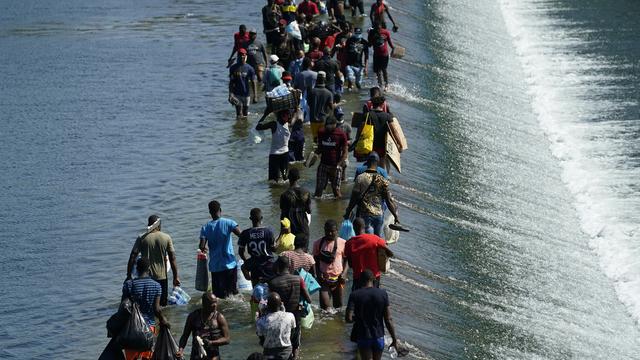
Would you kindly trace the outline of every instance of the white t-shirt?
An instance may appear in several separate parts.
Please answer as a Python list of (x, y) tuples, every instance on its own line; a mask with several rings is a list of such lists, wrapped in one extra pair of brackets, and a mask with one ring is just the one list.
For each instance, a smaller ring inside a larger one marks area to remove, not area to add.
[(264, 336), (265, 340), (263, 346), (265, 348), (275, 348), (291, 346), (290, 335), (291, 337), (291, 332), (296, 326), (295, 316), (291, 313), (283, 311), (276, 311), (278, 312), (271, 313), (259, 318), (256, 323), (256, 332), (258, 336)]

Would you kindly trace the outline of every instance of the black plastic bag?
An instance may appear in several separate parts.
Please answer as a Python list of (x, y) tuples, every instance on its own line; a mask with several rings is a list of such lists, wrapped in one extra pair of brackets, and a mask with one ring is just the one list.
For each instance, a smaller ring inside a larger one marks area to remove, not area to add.
[(195, 289), (199, 291), (207, 291), (209, 286), (209, 275), (208, 262), (206, 254), (198, 250), (197, 258), (197, 262), (195, 284)]
[(97, 360), (125, 360), (124, 354), (120, 346), (116, 343), (115, 339), (111, 339)]
[(153, 333), (150, 327), (146, 322), (140, 310), (139, 305), (135, 302), (131, 300), (131, 314), (128, 320), (116, 337), (118, 344), (124, 349), (129, 349), (139, 351), (143, 351), (152, 350), (154, 342)]
[(183, 358), (177, 356), (177, 352), (179, 348), (176, 342), (168, 328), (164, 326), (161, 326), (160, 330), (151, 360), (179, 360)]
[(126, 298), (121, 303), (116, 313), (115, 313), (108, 319), (106, 324), (107, 332), (107, 337), (111, 338), (116, 337), (121, 330), (129, 319), (131, 312), (131, 306), (132, 304), (130, 299)]

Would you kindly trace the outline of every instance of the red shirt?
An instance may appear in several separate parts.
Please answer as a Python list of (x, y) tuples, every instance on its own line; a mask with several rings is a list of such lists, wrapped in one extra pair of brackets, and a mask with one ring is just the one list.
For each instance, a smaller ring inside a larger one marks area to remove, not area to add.
[(319, 14), (319, 10), (317, 6), (314, 2), (310, 1), (303, 1), (303, 2), (299, 4), (297, 8), (297, 12), (305, 15), (306, 16), (311, 16)]
[(377, 249), (386, 246), (385, 240), (373, 234), (363, 234), (353, 237), (347, 241), (345, 247), (345, 258), (348, 260), (353, 271), (353, 276), (355, 280), (359, 279), (364, 270), (369, 269), (373, 272), (377, 279), (381, 273), (378, 266), (377, 257)]
[(313, 49), (307, 53), (307, 57), (308, 57), (314, 62), (320, 59), (323, 55), (323, 51), (319, 49)]
[(318, 146), (321, 156), (321, 163), (330, 166), (337, 166), (342, 157), (347, 150), (348, 142), (346, 135), (341, 129), (336, 128), (330, 133), (324, 128), (318, 131)]
[(331, 49), (333, 49), (334, 45), (338, 35), (342, 33), (341, 32), (337, 32), (334, 34), (330, 35), (326, 37), (324, 41), (323, 48), (328, 47)]
[(374, 30), (369, 31), (368, 41), (370, 45), (373, 49), (373, 56), (389, 56), (389, 46), (392, 46), (391, 37), (390, 32), (386, 29), (380, 28), (377, 35)]
[(247, 42), (248, 43), (250, 39), (249, 34), (250, 33), (246, 32), (242, 35), (239, 34), (241, 33), (238, 32), (234, 33), (234, 48), (236, 51), (245, 46)]

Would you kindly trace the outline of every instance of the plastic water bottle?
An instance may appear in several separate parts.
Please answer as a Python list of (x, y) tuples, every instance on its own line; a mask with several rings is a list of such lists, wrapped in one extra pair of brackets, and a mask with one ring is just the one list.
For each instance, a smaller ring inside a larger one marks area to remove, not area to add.
[(394, 346), (390, 346), (389, 349), (389, 354), (390, 358), (394, 359), (397, 358), (398, 354), (397, 350)]

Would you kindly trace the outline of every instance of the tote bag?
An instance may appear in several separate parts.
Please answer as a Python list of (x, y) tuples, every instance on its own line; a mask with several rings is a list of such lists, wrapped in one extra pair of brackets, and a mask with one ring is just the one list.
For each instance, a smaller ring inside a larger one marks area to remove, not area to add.
[(355, 151), (355, 157), (359, 158), (367, 156), (373, 149), (374, 132), (374, 128), (369, 118), (369, 114), (368, 112), (365, 121), (360, 132), (360, 134), (356, 144)]

